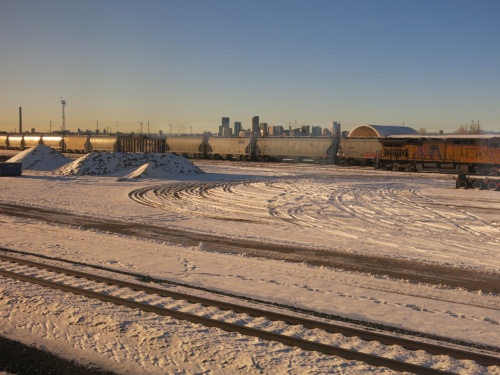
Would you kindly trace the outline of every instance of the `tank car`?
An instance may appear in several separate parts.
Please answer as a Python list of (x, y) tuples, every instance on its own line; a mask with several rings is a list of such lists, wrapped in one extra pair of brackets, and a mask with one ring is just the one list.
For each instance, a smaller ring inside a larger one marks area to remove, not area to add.
[(48, 135), (42, 135), (41, 142), (42, 144), (60, 152), (64, 152), (64, 145), (62, 136)]
[(0, 149), (8, 149), (9, 147), (9, 141), (8, 143), (9, 135), (7, 134), (0, 134)]
[(9, 135), (8, 140), (8, 144), (9, 144), (8, 148), (11, 149), (18, 150), (22, 150), (25, 148), (24, 137), (23, 135), (19, 135), (13, 134), (15, 135)]

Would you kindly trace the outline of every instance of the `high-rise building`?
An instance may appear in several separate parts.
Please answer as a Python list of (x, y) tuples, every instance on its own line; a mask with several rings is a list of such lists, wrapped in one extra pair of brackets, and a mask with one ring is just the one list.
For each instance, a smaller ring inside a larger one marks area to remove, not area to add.
[(259, 121), (259, 116), (254, 116), (251, 121), (251, 134), (254, 135), (258, 135), (260, 134)]
[(234, 135), (237, 136), (238, 136), (241, 130), (242, 130), (242, 126), (241, 122), (237, 121), (235, 122), (234, 123)]
[(231, 133), (230, 131), (229, 124), (230, 120), (229, 117), (222, 117), (222, 120), (221, 125), (219, 128), (219, 136), (222, 137), (226, 137), (231, 135), (227, 135)]
[(268, 127), (268, 131), (270, 136), (274, 136), (276, 137), (283, 136), (284, 132), (284, 126), (280, 125), (274, 125)]
[(232, 129), (228, 127), (220, 126), (219, 129), (219, 137), (231, 137), (232, 135)]
[(313, 124), (311, 131), (311, 135), (314, 136), (321, 136), (322, 134), (322, 128), (319, 126), (314, 126)]
[(266, 123), (260, 123), (259, 125), (260, 135), (263, 136), (267, 136), (268, 134), (268, 124)]
[(330, 123), (330, 129), (329, 129), (334, 136), (340, 136), (341, 130), (341, 124), (338, 122), (333, 121), (333, 122)]

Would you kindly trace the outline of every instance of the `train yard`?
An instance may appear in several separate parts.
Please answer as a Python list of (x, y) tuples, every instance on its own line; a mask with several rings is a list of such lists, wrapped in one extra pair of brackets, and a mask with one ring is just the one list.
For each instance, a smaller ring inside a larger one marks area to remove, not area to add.
[[(354, 326), (361, 331), (429, 343), (498, 357), (497, 329), (500, 318), (498, 265), (498, 196), (496, 192), (455, 189), (451, 176), (375, 171), (369, 168), (233, 162), (197, 160), (206, 174), (176, 179), (121, 181), (115, 177), (89, 176), (64, 177), (40, 172), (28, 172), (19, 177), (5, 177), (0, 204), (3, 254), (139, 284), (198, 297), (330, 323), (343, 327)], [(156, 374), (178, 368), (218, 371), (277, 372), (302, 373), (312, 365), (316, 374), (345, 367), (345, 373), (390, 371), (396, 367), (375, 367), (364, 362), (286, 346), (282, 344), (210, 328), (117, 305), (45, 289), (6, 279), (0, 306), (2, 328), (13, 338), (21, 333), (46, 347), (58, 342), (57, 348), (69, 346), (68, 352), (119, 373), (137, 366)], [(431, 355), (393, 345), (380, 344), (386, 339), (329, 333), (262, 317), (250, 318), (248, 313), (204, 307), (208, 302), (193, 304), (123, 288), (92, 284), (91, 289), (138, 302), (148, 302), (205, 317), (224, 316), (226, 322), (238, 322), (246, 327), (293, 334), (295, 338), (306, 339), (332, 346), (453, 373), (476, 374), (497, 374), (496, 363), (453, 359), (451, 355)], [(21, 272), (39, 277), (45, 272), (31, 268)], [(61, 282), (67, 277), (50, 273), (43, 277)], [(88, 283), (83, 277), (72, 286)], [(9, 265), (11, 273), (22, 266)], [(25, 236), (15, 229), (21, 224)]]

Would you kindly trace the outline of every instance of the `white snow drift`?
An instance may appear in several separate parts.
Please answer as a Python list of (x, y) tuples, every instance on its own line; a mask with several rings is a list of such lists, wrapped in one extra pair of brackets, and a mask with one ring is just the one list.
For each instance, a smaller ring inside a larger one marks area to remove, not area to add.
[(45, 145), (37, 145), (36, 147), (27, 149), (21, 152), (7, 161), (10, 162), (18, 162), (22, 163), (22, 170), (49, 171), (59, 168), (71, 162), (71, 159), (63, 155), (57, 151)]
[(44, 145), (40, 145), (27, 149), (7, 161), (12, 162), (22, 162), (22, 170), (51, 171), (56, 175), (67, 176), (100, 175), (107, 175), (121, 177), (125, 179), (130, 179), (142, 177), (149, 178), (164, 179), (179, 175), (200, 174), (204, 173), (201, 169), (183, 157), (168, 153), (148, 153), (92, 152), (74, 161), (49, 147)]

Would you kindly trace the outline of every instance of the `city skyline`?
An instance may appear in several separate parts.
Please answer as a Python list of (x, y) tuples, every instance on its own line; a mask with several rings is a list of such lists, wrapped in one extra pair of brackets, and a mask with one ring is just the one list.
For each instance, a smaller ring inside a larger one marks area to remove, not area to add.
[(23, 108), (23, 128), (45, 132), (62, 127), (61, 99), (66, 100), (65, 128), (69, 130), (107, 128), (111, 131), (135, 132), (149, 122), (151, 132), (199, 133), (205, 131), (217, 132), (223, 116), (249, 129), (253, 115), (270, 125), (328, 127), (332, 121), (340, 122), (344, 131), (361, 124), (404, 125), (419, 130), (452, 132), (460, 126), (479, 121), (484, 131), (500, 131), (500, 73), (497, 66), (500, 56), (500, 47), (498, 43), (500, 3), (493, 0), (471, 1), (455, 0), (425, 1), (363, 0), (350, 2), (318, 0), (313, 2), (276, 0), (241, 3), (223, 0), (206, 1), (98, 1), (21, 0), (0, 4), (0, 45), (2, 49), (0, 104), (0, 131), (12, 131), (18, 128), (18, 108)]

